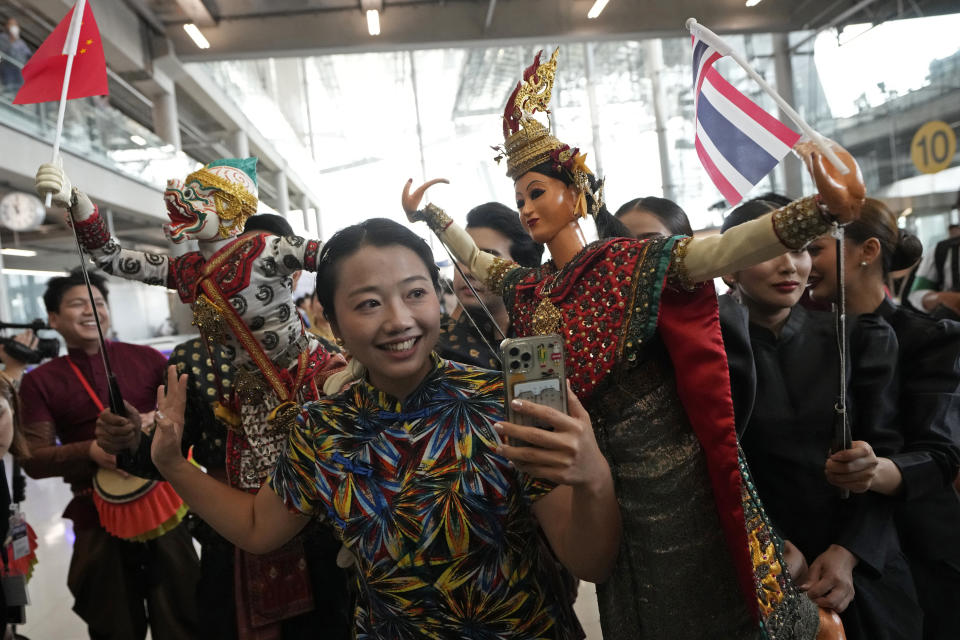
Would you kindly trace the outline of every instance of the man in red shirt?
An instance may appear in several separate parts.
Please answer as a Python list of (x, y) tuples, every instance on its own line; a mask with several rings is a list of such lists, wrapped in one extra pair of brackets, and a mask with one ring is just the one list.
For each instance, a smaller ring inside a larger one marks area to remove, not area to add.
[[(96, 310), (92, 308), (82, 274), (76, 270), (68, 276), (50, 279), (44, 298), (50, 324), (65, 340), (69, 354), (49, 361), (25, 376), (20, 391), (23, 409), (22, 423), (32, 457), (22, 465), (32, 478), (63, 477), (75, 495), (62, 515), (72, 520), (76, 538), (67, 583), (75, 599), (74, 610), (87, 624), (91, 639), (117, 640), (144, 639), (149, 619), (153, 640), (175, 640), (197, 638), (196, 584), (199, 577), (199, 562), (186, 527), (179, 527), (149, 542), (132, 542), (111, 536), (102, 528), (92, 497), (92, 479), (98, 468), (116, 469), (116, 458), (96, 445), (94, 430), (97, 416), (108, 403), (108, 388), (94, 316), (95, 311), (105, 333), (111, 326), (104, 278), (90, 274)], [(106, 349), (124, 399), (142, 413), (153, 412), (166, 363), (164, 356), (152, 348), (108, 340)]]

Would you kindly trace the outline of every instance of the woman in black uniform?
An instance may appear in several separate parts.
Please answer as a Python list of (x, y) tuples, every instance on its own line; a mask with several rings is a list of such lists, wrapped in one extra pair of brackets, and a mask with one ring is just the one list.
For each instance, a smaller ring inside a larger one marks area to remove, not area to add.
[[(743, 306), (725, 300), (721, 306), (721, 323), (727, 327), (746, 324), (756, 374), (750, 417), (743, 424), (741, 443), (761, 497), (775, 526), (805, 555), (810, 567), (799, 584), (816, 603), (840, 612), (849, 640), (918, 639), (921, 618), (907, 564), (900, 550), (892, 518), (894, 499), (873, 492), (853, 494), (849, 500), (840, 499), (838, 490), (827, 482), (824, 471), (834, 431), (834, 406), (839, 385), (839, 362), (832, 314), (809, 311), (798, 305), (812, 265), (807, 251), (796, 251), (724, 277)], [(847, 378), (851, 430), (857, 447), (867, 443), (881, 455), (893, 455), (902, 445), (895, 424), (897, 342), (892, 330), (877, 316), (864, 316), (851, 323), (850, 356)], [(759, 200), (746, 203), (727, 216), (723, 231), (767, 213), (780, 205)], [(734, 386), (735, 407), (751, 406), (742, 396), (751, 390)], [(730, 360), (744, 360), (742, 353), (729, 353)]]
[[(896, 332), (900, 347), (899, 368), (900, 394), (898, 422), (905, 441), (901, 451), (886, 456), (870, 446), (836, 457), (827, 463), (827, 479), (833, 484), (858, 492), (868, 491), (897, 497), (896, 523), (924, 612), (924, 639), (953, 639), (960, 633), (960, 500), (953, 486), (960, 463), (960, 322), (941, 320), (896, 305), (886, 294), (885, 277), (889, 271), (907, 268), (918, 261), (923, 248), (916, 238), (899, 230), (895, 217), (882, 202), (868, 198), (859, 221), (847, 226), (845, 246), (846, 259), (847, 307), (849, 314), (874, 313), (884, 318)], [(811, 297), (831, 302), (836, 297), (835, 242), (819, 239), (809, 246), (813, 262)]]

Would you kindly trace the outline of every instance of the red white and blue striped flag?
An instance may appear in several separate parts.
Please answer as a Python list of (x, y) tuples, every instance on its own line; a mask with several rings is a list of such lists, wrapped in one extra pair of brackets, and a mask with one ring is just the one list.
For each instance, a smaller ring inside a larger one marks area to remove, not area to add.
[(727, 82), (712, 65), (725, 54), (703, 39), (697, 28), (693, 28), (693, 74), (696, 122), (695, 147), (699, 158), (711, 179), (731, 206), (735, 205), (781, 161), (801, 136), (765, 111)]

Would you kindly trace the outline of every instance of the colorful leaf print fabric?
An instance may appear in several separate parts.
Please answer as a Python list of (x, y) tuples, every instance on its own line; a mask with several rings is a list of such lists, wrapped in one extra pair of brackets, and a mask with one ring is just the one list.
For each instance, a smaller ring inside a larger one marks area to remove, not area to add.
[(362, 380), (342, 393), (307, 405), (309, 419), (291, 432), (286, 453), (281, 456), (269, 483), (290, 507), (306, 514), (326, 515), (358, 562), (359, 600), (355, 616), (358, 639), (567, 639), (581, 637), (555, 562), (541, 535), (530, 504), (550, 491), (553, 486), (527, 478), (496, 453), (498, 441), (491, 424), (503, 417), (503, 388), (499, 374), (435, 358), (435, 368), (403, 404)]

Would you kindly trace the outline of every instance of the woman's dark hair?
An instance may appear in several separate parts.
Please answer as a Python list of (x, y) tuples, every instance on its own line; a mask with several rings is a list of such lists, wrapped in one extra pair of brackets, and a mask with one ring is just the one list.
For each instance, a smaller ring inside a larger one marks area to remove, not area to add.
[[(48, 313), (59, 313), (63, 297), (68, 290), (76, 286), (87, 286), (81, 268), (75, 268), (67, 276), (55, 277), (48, 281), (46, 290), (43, 296), (45, 307)], [(91, 285), (99, 290), (105, 301), (109, 298), (105, 278), (95, 273), (89, 272), (88, 275)]]
[(651, 196), (633, 199), (622, 205), (614, 215), (618, 220), (630, 212), (636, 210), (643, 212), (648, 212), (653, 215), (667, 228), (671, 235), (693, 236), (692, 227), (686, 214), (682, 208), (674, 202), (668, 199)]
[(785, 196), (770, 192), (745, 202), (734, 209), (724, 218), (721, 228), (721, 233), (731, 228), (755, 219), (790, 204), (791, 200)]
[(882, 250), (882, 263), (884, 275), (890, 271), (897, 271), (911, 267), (921, 258), (923, 250), (922, 244), (915, 236), (900, 229), (897, 224), (897, 218), (883, 202), (872, 198), (866, 198), (858, 219), (845, 227), (845, 237), (860, 244), (871, 238), (877, 238)]
[(318, 258), (316, 282), (316, 295), (324, 310), (324, 316), (331, 324), (336, 322), (334, 298), (338, 275), (338, 264), (365, 246), (383, 247), (400, 246), (411, 250), (422, 260), (430, 275), (433, 286), (438, 295), (440, 290), (439, 267), (435, 264), (432, 251), (424, 240), (406, 227), (392, 220), (381, 218), (372, 218), (338, 231), (323, 247)]
[[(632, 238), (633, 236), (623, 223), (610, 214), (604, 203), (596, 213), (595, 220), (599, 239), (620, 237)], [(546, 162), (532, 168), (527, 172), (536, 172), (560, 180), (567, 186), (573, 184), (573, 180), (567, 171), (555, 172), (552, 162)], [(589, 175), (590, 189), (595, 192), (599, 183), (595, 175)], [(586, 194), (588, 212), (592, 212), (594, 205), (594, 197), (590, 194)]]
[(244, 228), (244, 233), (254, 231), (260, 231), (267, 232), (274, 235), (286, 237), (296, 235), (288, 220), (282, 216), (275, 214), (263, 213), (251, 216), (246, 222)]
[(544, 247), (535, 242), (525, 230), (520, 222), (516, 211), (498, 202), (487, 202), (468, 211), (466, 228), (488, 228), (501, 234), (508, 238), (510, 242), (510, 255), (502, 257), (511, 259), (523, 267), (536, 267), (541, 264)]

